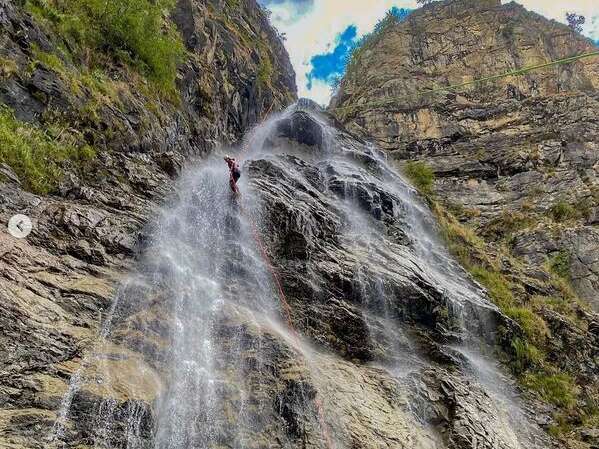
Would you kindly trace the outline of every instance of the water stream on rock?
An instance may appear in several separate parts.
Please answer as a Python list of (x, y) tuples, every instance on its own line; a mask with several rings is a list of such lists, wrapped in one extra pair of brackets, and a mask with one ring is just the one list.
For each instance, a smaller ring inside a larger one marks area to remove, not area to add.
[[(492, 355), (492, 348), (486, 343), (493, 340), (496, 328), (495, 315), (497, 308), (489, 301), (483, 288), (474, 281), (448, 252), (438, 234), (433, 215), (407, 181), (388, 164), (382, 152), (367, 143), (366, 160), (363, 154), (356, 158), (355, 148), (346, 147), (326, 118), (307, 108), (293, 106), (290, 111), (303, 110), (321, 125), (325, 136), (320, 154), (310, 156), (320, 164), (328, 185), (337, 180), (343, 183), (340, 204), (347, 218), (347, 226), (343, 229), (347, 245), (356, 247), (364, 258), (377, 257), (380, 248), (387, 243), (376, 220), (359, 203), (365, 199), (352, 180), (356, 179), (374, 185), (391, 194), (400, 204), (409, 233), (410, 244), (420, 263), (412, 268), (442, 291), (447, 300), (448, 309), (462, 340), (461, 344), (451, 345), (452, 349), (466, 360), (466, 369), (472, 377), (497, 403), (495, 420), (508, 447), (521, 448), (530, 443), (544, 445), (546, 440), (522, 413), (515, 389)], [(356, 281), (361, 296), (365, 298), (364, 313), (381, 326), (388, 358), (393, 360), (389, 368), (399, 379), (416, 372), (427, 364), (398, 323), (392, 310), (393, 294), (387, 291), (383, 280), (374, 273), (362, 273), (358, 266)], [(269, 146), (262, 141), (253, 143), (253, 148), (261, 148)], [(371, 328), (374, 339), (381, 329)]]
[[(244, 194), (241, 201), (232, 199), (224, 163), (217, 156), (187, 170), (153, 226), (137, 273), (121, 288), (94, 347), (72, 377), (49, 441), (54, 447), (68, 447), (65, 442), (83, 438), (88, 445), (100, 448), (167, 449), (231, 447), (237, 449), (256, 447), (295, 447), (290, 440), (274, 442), (259, 441), (266, 434), (286, 434), (290, 428), (276, 416), (299, 415), (321, 436), (320, 445), (327, 448), (322, 411), (314, 407), (314, 393), (304, 389), (302, 379), (308, 376), (318, 377), (319, 353), (287, 327), (274, 280), (259, 247), (252, 226), (263, 220), (255, 193), (251, 192), (245, 175), (239, 185)], [(324, 137), (320, 154), (305, 155), (316, 161), (336, 202), (346, 219), (341, 240), (366, 259), (381, 257), (378, 250), (387, 243), (377, 222), (359, 206), (360, 193), (350, 180), (357, 179), (374, 184), (391, 195), (410, 233), (407, 237), (420, 263), (411, 267), (414, 273), (438, 287), (451, 307), (451, 313), (468, 342), (454, 347), (470, 364), (473, 381), (487, 386), (502, 412), (519, 410), (499, 372), (477, 349), (487, 329), (492, 334), (494, 306), (489, 304), (482, 289), (471, 280), (448, 253), (437, 236), (433, 218), (411, 187), (389, 166), (380, 152), (369, 146), (366, 151), (346, 147), (335, 128), (316, 112), (305, 112), (322, 126)], [(385, 366), (399, 381), (427, 364), (397, 320), (393, 307), (394, 297), (383, 280), (364, 266), (356, 268), (356, 282), (367, 322), (378, 324), (371, 329), (372, 338), (382, 338), (389, 362)], [(292, 151), (273, 147), (271, 140), (278, 121), (297, 112), (297, 105), (257, 127), (249, 136), (242, 154), (244, 159), (273, 158)], [(272, 396), (277, 394), (273, 372), (293, 358), (305, 358), (309, 373), (291, 371), (285, 375), (298, 379), (296, 390), (274, 402)], [(93, 395), (109, 398), (94, 402), (91, 425), (83, 429), (76, 427), (86, 404)], [(522, 447), (506, 418), (498, 417), (508, 430), (511, 448)], [(287, 350), (274, 347), (273, 334), (287, 343)], [(338, 438), (330, 449), (344, 449)], [(336, 388), (319, 380), (319, 388)]]

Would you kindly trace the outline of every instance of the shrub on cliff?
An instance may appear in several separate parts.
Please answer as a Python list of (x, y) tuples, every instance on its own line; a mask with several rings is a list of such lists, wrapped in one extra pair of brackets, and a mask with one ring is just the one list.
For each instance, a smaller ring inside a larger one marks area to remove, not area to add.
[(33, 125), (19, 121), (7, 107), (0, 106), (0, 162), (10, 166), (17, 175), (25, 188), (35, 193), (46, 194), (55, 191), (62, 176), (62, 165), (69, 162), (73, 164), (80, 165), (95, 157), (95, 151), (87, 145), (77, 146), (67, 141), (68, 135), (59, 131), (56, 137), (50, 136), (52, 130), (45, 131)]
[(435, 178), (433, 170), (423, 162), (419, 161), (413, 161), (406, 164), (404, 172), (409, 179), (420, 192), (426, 195), (431, 195)]
[(184, 48), (180, 35), (164, 18), (174, 5), (174, 0), (27, 0), (27, 8), (38, 20), (50, 26), (65, 42), (67, 48), (75, 51), (75, 56), (90, 66), (102, 65), (107, 55), (117, 62), (129, 64), (136, 67), (162, 89), (171, 91), (174, 87), (177, 66), (183, 56)]
[(549, 212), (553, 219), (557, 222), (561, 222), (569, 220), (576, 217), (577, 213), (576, 209), (566, 201), (561, 200), (554, 204), (551, 208)]

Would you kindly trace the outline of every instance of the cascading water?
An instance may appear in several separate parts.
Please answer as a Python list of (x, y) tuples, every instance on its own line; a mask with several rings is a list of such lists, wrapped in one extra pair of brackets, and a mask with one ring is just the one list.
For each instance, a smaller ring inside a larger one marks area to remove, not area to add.
[[(546, 440), (521, 412), (516, 393), (492, 356), (492, 348), (485, 343), (494, 337), (496, 326), (494, 315), (498, 308), (489, 302), (483, 289), (468, 276), (464, 270), (448, 252), (438, 235), (432, 214), (419, 198), (416, 192), (405, 179), (389, 166), (383, 154), (372, 146), (368, 146), (367, 157), (371, 158), (365, 169), (363, 157), (356, 157), (354, 149), (345, 147), (338, 137), (335, 129), (309, 105), (305, 107), (300, 106), (291, 107), (293, 111), (304, 110), (322, 127), (325, 136), (320, 153), (310, 155), (322, 168), (324, 174), (334, 166), (334, 175), (328, 177), (325, 183), (330, 186), (331, 182), (342, 180), (341, 203), (347, 222), (343, 232), (347, 245), (356, 247), (366, 258), (377, 257), (378, 249), (387, 244), (376, 221), (358, 203), (364, 199), (351, 181), (357, 179), (364, 183), (379, 186), (400, 202), (409, 233), (410, 245), (419, 262), (413, 269), (433, 282), (446, 298), (449, 311), (456, 330), (460, 333), (461, 344), (456, 344), (451, 347), (467, 360), (466, 368), (477, 382), (498, 402), (496, 418), (504, 431), (503, 439), (512, 447), (519, 448), (532, 443), (544, 446)], [(416, 373), (427, 364), (413, 347), (409, 338), (397, 324), (391, 308), (394, 298), (385, 288), (383, 280), (374, 273), (362, 274), (359, 266), (355, 277), (358, 289), (365, 300), (364, 313), (373, 317), (372, 321), (380, 324), (385, 334), (387, 358), (394, 359), (390, 370), (400, 376)], [(371, 329), (371, 334), (375, 336), (381, 330)]]
[[(128, 410), (120, 410), (116, 401), (108, 399), (97, 403), (91, 437), (96, 447), (111, 447), (124, 431), (127, 443), (118, 445), (129, 448), (147, 447), (151, 438), (155, 448), (212, 447), (230, 431), (222, 417), (231, 412), (235, 413), (239, 431), (234, 433), (235, 447), (247, 447), (244, 441), (252, 430), (246, 403), (249, 392), (245, 389), (260, 388), (259, 382), (252, 384), (255, 379), (244, 377), (239, 351), (254, 351), (256, 376), (260, 376), (260, 341), (248, 343), (244, 339), (243, 331), (238, 325), (223, 323), (241, 313), (250, 324), (255, 316), (259, 316), (261, 322), (276, 318), (278, 303), (267, 271), (252, 241), (247, 220), (240, 213), (238, 203), (232, 198), (220, 160), (211, 160), (188, 172), (179, 184), (178, 195), (171, 206), (164, 210), (155, 228), (140, 271), (144, 283), (126, 284), (116, 298), (114, 307), (91, 354), (72, 378), (69, 392), (63, 401), (58, 420), (50, 439), (58, 442), (63, 435), (79, 391), (88, 383), (110, 384), (110, 367), (104, 366), (101, 361), (112, 358), (110, 339), (120, 339), (113, 334), (124, 334), (123, 345), (142, 352), (151, 365), (162, 366), (165, 381), (156, 397), (154, 416), (155, 435), (144, 434), (140, 420), (148, 411), (135, 410), (135, 402), (127, 402)], [(164, 319), (172, 323), (170, 329), (151, 329), (142, 322), (152, 313), (165, 313)], [(236, 395), (237, 411), (223, 410), (222, 396), (229, 394)], [(229, 347), (219, 347), (218, 335), (223, 332), (233, 332)], [(96, 372), (93, 376), (86, 368), (95, 365)], [(238, 391), (229, 391), (233, 384)]]
[[(314, 448), (345, 449), (342, 424), (333, 424), (331, 405), (323, 405), (320, 398), (336, 388), (322, 368), (333, 355), (316, 349), (296, 335), (284, 318), (276, 282), (255, 235), (263, 220), (258, 192), (252, 192), (245, 176), (239, 184), (244, 196), (235, 199), (229, 191), (226, 166), (217, 156), (187, 170), (150, 232), (151, 237), (136, 274), (121, 288), (99, 338), (72, 378), (48, 442), (55, 447), (75, 447), (73, 441), (99, 448), (149, 448), (162, 449), (231, 447), (235, 449), (295, 447), (302, 434), (318, 434)], [(293, 154), (313, 160), (320, 170), (329, 198), (342, 198), (336, 203), (345, 218), (341, 241), (366, 260), (381, 257), (378, 250), (386, 243), (379, 224), (358, 205), (361, 194), (351, 179), (381, 187), (402, 210), (411, 249), (421, 262), (409, 267), (414, 274), (442, 290), (461, 329), (475, 315), (477, 329), (489, 327), (487, 311), (494, 311), (480, 287), (471, 281), (445, 250), (435, 233), (433, 217), (407, 183), (388, 166), (383, 156), (373, 147), (349, 148), (324, 116), (299, 104), (255, 129), (249, 136), (242, 155), (247, 161)], [(378, 323), (371, 335), (387, 341), (383, 346), (389, 370), (399, 380), (427, 365), (397, 321), (393, 307), (394, 297), (387, 289), (383, 277), (356, 266), (356, 282), (368, 323)], [(319, 153), (272, 145), (277, 124), (302, 109), (324, 131)], [(91, 426), (77, 428), (86, 403), (93, 401)], [(483, 366), (478, 353), (456, 346), (475, 368)], [(481, 375), (477, 382), (502, 378), (485, 361), (486, 378)], [(433, 448), (442, 446), (441, 439), (434, 436), (417, 447)], [(289, 361), (295, 358), (305, 359), (304, 372)], [(506, 401), (507, 395), (501, 396), (499, 387), (494, 397)], [(520, 447), (515, 435), (509, 448)], [(275, 440), (265, 440), (264, 435), (279, 435)], [(309, 377), (316, 390), (305, 387)], [(470, 337), (479, 342), (480, 336), (470, 332)], [(280, 378), (285, 378), (286, 390), (281, 387)], [(284, 349), (273, 340), (284, 341)]]

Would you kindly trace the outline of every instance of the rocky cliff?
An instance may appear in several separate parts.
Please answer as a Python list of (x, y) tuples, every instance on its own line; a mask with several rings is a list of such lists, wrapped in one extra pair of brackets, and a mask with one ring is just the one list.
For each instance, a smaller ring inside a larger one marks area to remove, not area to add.
[[(0, 323), (0, 447), (47, 447), (42, 437), (48, 430), (47, 423), (53, 420), (68, 381), (110, 310), (115, 292), (125, 272), (134, 265), (134, 257), (144, 239), (143, 228), (159, 207), (185, 160), (206, 154), (217, 145), (238, 142), (244, 132), (272, 111), (277, 111), (294, 101), (296, 94), (294, 73), (277, 32), (269, 24), (265, 14), (255, 1), (181, 0), (158, 13), (158, 28), (171, 31), (174, 43), (182, 46), (172, 86), (165, 90), (155, 82), (146, 66), (135, 62), (133, 50), (114, 47), (93, 47), (72, 30), (84, 14), (76, 15), (75, 3), (1, 0), (0, 5), (0, 193)], [(5, 223), (16, 213), (26, 214), (33, 220), (33, 232), (25, 241), (8, 235)], [(150, 4), (134, 2), (132, 11), (141, 11)], [(127, 2), (115, 2), (127, 11)]]
[[(336, 126), (333, 119), (305, 102), (255, 129), (246, 153), (240, 196), (231, 196), (220, 159), (210, 158), (183, 174), (147, 233), (148, 238), (134, 268), (122, 279), (97, 332), (95, 326), (77, 326), (64, 310), (69, 304), (64, 299), (53, 307), (38, 347), (53, 351), (25, 372), (13, 372), (3, 424), (7, 443), (16, 447), (179, 448), (194, 447), (375, 448), (386, 447), (463, 449), (477, 447), (511, 449), (552, 447), (552, 439), (541, 430), (551, 417), (520, 399), (508, 373), (497, 364), (492, 347), (521, 335), (518, 327), (488, 300), (487, 294), (452, 258), (437, 235), (431, 212), (374, 147)], [(39, 276), (40, 290), (52, 282), (66, 290), (64, 274), (48, 269)], [(52, 359), (52, 354), (72, 339), (74, 347), (68, 357)], [(15, 331), (16, 351), (23, 351), (23, 335), (40, 335), (39, 326), (29, 334)], [(98, 284), (80, 281), (70, 293), (75, 299), (84, 286)], [(40, 306), (31, 314), (43, 321), (49, 312)]]
[[(598, 297), (595, 254), (597, 242), (592, 226), (596, 221), (596, 168), (597, 160), (595, 111), (599, 84), (599, 59), (595, 57), (481, 84), (450, 94), (440, 92), (427, 96), (427, 90), (466, 82), (597, 50), (591, 41), (575, 34), (568, 28), (529, 12), (516, 3), (501, 6), (499, 1), (451, 2), (432, 5), (415, 12), (401, 25), (388, 29), (375, 43), (359, 52), (332, 104), (350, 129), (372, 137), (398, 159), (426, 159), (439, 177), (438, 192), (445, 198), (477, 214), (476, 225), (482, 227), (506, 211), (516, 212), (527, 208), (541, 220), (560, 200), (576, 206), (579, 225), (589, 225), (576, 231), (576, 236), (564, 228), (555, 237), (533, 242), (523, 236), (517, 244), (519, 253), (536, 262), (543, 260), (542, 253), (555, 254), (561, 247), (571, 255), (573, 284), (583, 298), (593, 301)], [(387, 105), (378, 108), (375, 104), (386, 99)]]
[[(566, 372), (582, 387), (583, 402), (597, 403), (597, 313), (599, 293), (598, 263), (599, 235), (597, 228), (599, 137), (596, 115), (599, 105), (599, 56), (456, 88), (442, 89), (597, 50), (593, 43), (562, 25), (531, 13), (516, 3), (502, 4), (499, 0), (435, 2), (412, 13), (404, 22), (392, 21), (356, 51), (330, 109), (348, 129), (377, 143), (401, 166), (435, 208), (447, 241), (460, 260), (489, 290), (495, 302), (529, 332), (529, 342), (542, 351), (541, 362), (526, 355), (528, 368), (515, 367), (525, 384), (538, 390), (540, 385), (526, 381), (537, 368), (551, 373)], [(565, 412), (571, 425), (563, 426), (564, 433), (576, 439), (583, 438), (571, 428), (597, 427), (595, 405), (573, 420), (571, 411)], [(542, 331), (537, 337), (530, 332), (532, 323)], [(549, 397), (546, 385), (540, 389), (546, 401)]]
[[(535, 244), (568, 228), (571, 236), (594, 227), (558, 200), (547, 218), (539, 200), (511, 221), (493, 221), (510, 213), (518, 192), (508, 190), (520, 173), (551, 174), (546, 157), (516, 165), (510, 141), (563, 135), (561, 126), (544, 133), (551, 114), (567, 115), (571, 132), (591, 116), (580, 106), (578, 122), (562, 104), (594, 102), (592, 66), (579, 76), (563, 74), (564, 93), (554, 93), (549, 74), (543, 88), (466, 93), (459, 98), (434, 97), (432, 103), (398, 103), (397, 108), (359, 112), (377, 86), (377, 49), (389, 32), (418, 33), (411, 58), (429, 60), (431, 84), (444, 63), (462, 66), (451, 42), (427, 53), (437, 39), (463, 39), (463, 53), (475, 52), (481, 40), (466, 30), (489, 30), (508, 13), (517, 37), (555, 29), (586, 46), (561, 25), (551, 24), (512, 5), (463, 1), (429, 6), (413, 14), (411, 23), (388, 28), (357, 56), (372, 58), (371, 80), (359, 88), (365, 99), (351, 100), (360, 60), (354, 62), (337, 98), (337, 119), (305, 100), (255, 127), (238, 151), (243, 160), (240, 196), (230, 195), (225, 164), (208, 153), (219, 142), (235, 144), (249, 127), (295, 99), (293, 73), (277, 35), (253, 0), (73, 2), (67, 12), (65, 2), (33, 0), (16, 3), (0, 0), (2, 70), (0, 74), (0, 141), (17, 151), (1, 151), (0, 213), (3, 221), (18, 211), (33, 217), (34, 231), (26, 240), (0, 233), (0, 355), (0, 446), (15, 448), (259, 448), (364, 449), (395, 448), (452, 449), (590, 448), (596, 445), (598, 318), (573, 291), (569, 252), (557, 249), (545, 266), (539, 249), (533, 259), (518, 254), (508, 231)], [(584, 196), (588, 175), (571, 167), (587, 163), (596, 149), (585, 140), (561, 146), (553, 170)], [(495, 190), (505, 205), (476, 212), (456, 202), (485, 190), (466, 188), (476, 182)], [(419, 123), (419, 112), (444, 118), (437, 137), (404, 133), (406, 116)], [(394, 170), (393, 163), (408, 158), (426, 161), (405, 165), (421, 196)], [(397, 65), (380, 64), (408, 84), (419, 72), (396, 75)], [(514, 122), (492, 119), (507, 110), (523, 114)], [(463, 153), (487, 141), (489, 153)], [(444, 198), (443, 182), (454, 187), (455, 199)], [(378, 130), (397, 130), (389, 143)], [(157, 39), (150, 50), (138, 36)], [(387, 154), (365, 139), (371, 133)], [(509, 51), (519, 55), (517, 38)], [(462, 112), (470, 117), (452, 126)], [(195, 155), (204, 157), (181, 169)]]

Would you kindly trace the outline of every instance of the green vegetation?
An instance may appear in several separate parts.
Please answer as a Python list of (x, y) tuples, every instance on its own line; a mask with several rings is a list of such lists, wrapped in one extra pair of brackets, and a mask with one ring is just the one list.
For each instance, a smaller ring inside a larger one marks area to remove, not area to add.
[(459, 203), (447, 202), (446, 206), (449, 212), (451, 212), (457, 219), (461, 221), (480, 216), (480, 210), (475, 208), (468, 208)]
[(408, 178), (420, 192), (426, 195), (432, 194), (432, 189), (434, 184), (435, 178), (433, 170), (423, 162), (419, 161), (411, 161), (406, 164), (404, 172)]
[[(82, 71), (71, 65), (67, 66), (57, 55), (41, 51), (38, 47), (32, 46), (33, 61), (30, 65), (30, 71), (41, 64), (57, 73), (61, 79), (72, 93), (78, 96), (83, 96), (84, 89), (86, 93), (86, 102), (76, 112), (76, 119), (79, 123), (84, 122), (94, 126), (98, 123), (102, 106), (121, 106), (121, 101), (118, 90), (119, 83), (109, 79), (105, 73), (99, 68), (89, 71)], [(54, 121), (47, 116), (46, 121), (50, 127)]]
[(52, 28), (64, 40), (65, 48), (74, 49), (74, 57), (92, 69), (105, 66), (106, 58), (112, 58), (115, 62), (127, 64), (136, 68), (156, 84), (160, 90), (168, 92), (175, 89), (176, 68), (184, 53), (184, 48), (180, 35), (162, 18), (174, 5), (174, 0), (27, 0), (27, 9), (41, 22)]
[(560, 251), (554, 256), (549, 260), (549, 269), (556, 274), (564, 279), (569, 280), (570, 278), (571, 258), (570, 254), (566, 251)]
[[(537, 297), (527, 302), (516, 282), (501, 271), (501, 264), (488, 255), (483, 241), (470, 229), (461, 225), (437, 203), (433, 201), (433, 209), (439, 219), (441, 229), (449, 248), (476, 280), (486, 288), (489, 296), (505, 315), (518, 323), (522, 332), (521, 336), (512, 337), (511, 348), (506, 348), (510, 366), (514, 373), (519, 376), (522, 383), (531, 390), (536, 392), (545, 400), (553, 403), (561, 409), (556, 418), (570, 413), (570, 408), (575, 404), (578, 392), (577, 388), (572, 379), (546, 358), (544, 350), (549, 332), (547, 324), (538, 312), (543, 307), (554, 309), (561, 308), (561, 312), (571, 319), (574, 314), (571, 303), (573, 295), (570, 289), (559, 280), (552, 280), (558, 290), (562, 291), (564, 299)], [(504, 247), (503, 257), (512, 258)], [(517, 265), (517, 261), (512, 259), (510, 264)]]
[(261, 56), (260, 65), (258, 71), (258, 79), (260, 86), (265, 87), (270, 85), (272, 76), (274, 71), (272, 63), (268, 54), (265, 56)]
[(533, 225), (538, 221), (532, 212), (528, 212), (524, 213), (516, 211), (512, 211), (504, 210), (500, 216), (490, 221), (482, 232), (483, 236), (492, 241), (499, 241), (501, 240), (508, 241), (512, 238), (514, 234), (521, 230), (529, 227)]
[(66, 73), (67, 70), (62, 60), (55, 54), (44, 52), (39, 49), (36, 45), (32, 45), (32, 55), (34, 59), (29, 68), (31, 70), (35, 69), (37, 65), (41, 64), (50, 69), (62, 75)]
[(550, 214), (553, 219), (557, 222), (563, 222), (574, 218), (578, 215), (574, 207), (568, 203), (562, 200), (558, 201), (550, 210)]
[[(409, 178), (426, 198), (438, 220), (440, 231), (446, 241), (448, 248), (477, 281), (485, 287), (491, 300), (499, 307), (504, 314), (518, 324), (521, 331), (510, 334), (499, 333), (507, 339), (504, 349), (511, 369), (519, 378), (523, 385), (557, 407), (554, 418), (557, 423), (552, 432), (560, 435), (570, 430), (576, 420), (599, 421), (597, 410), (591, 405), (582, 409), (576, 409), (575, 405), (580, 401), (580, 391), (573, 378), (560, 368), (559, 361), (546, 356), (551, 349), (548, 344), (549, 328), (540, 311), (547, 309), (555, 311), (573, 323), (581, 325), (576, 310), (579, 301), (568, 283), (570, 256), (566, 253), (557, 253), (548, 264), (549, 286), (554, 290), (555, 296), (530, 296), (518, 281), (519, 277), (525, 275), (518, 270), (521, 265), (505, 243), (511, 233), (535, 224), (538, 220), (523, 213), (506, 212), (483, 231), (486, 237), (495, 242), (490, 252), (488, 244), (472, 229), (460, 223), (450, 211), (435, 198), (432, 189), (434, 178), (432, 171), (424, 162), (409, 163), (405, 171)], [(452, 210), (461, 210), (450, 204)]]
[(563, 374), (546, 374), (533, 373), (524, 375), (523, 383), (531, 389), (538, 392), (543, 399), (557, 406), (564, 408), (569, 408), (575, 405), (576, 401), (576, 396), (578, 389), (573, 380), (569, 375)]
[(540, 350), (526, 341), (519, 338), (516, 338), (512, 340), (511, 344), (515, 354), (513, 364), (514, 371), (518, 373), (526, 372), (526, 370), (540, 366), (543, 360), (543, 356)]
[(71, 162), (80, 165), (94, 158), (96, 153), (91, 147), (84, 145), (78, 147), (69, 143), (64, 142), (68, 139), (58, 140), (61, 136), (57, 133), (58, 137), (52, 138), (45, 132), (33, 125), (22, 122), (16, 119), (11, 111), (5, 107), (0, 107), (0, 162), (9, 165), (15, 172), (26, 188), (36, 193), (45, 194), (55, 190), (61, 178), (63, 164)]

